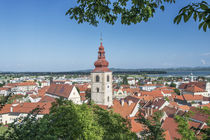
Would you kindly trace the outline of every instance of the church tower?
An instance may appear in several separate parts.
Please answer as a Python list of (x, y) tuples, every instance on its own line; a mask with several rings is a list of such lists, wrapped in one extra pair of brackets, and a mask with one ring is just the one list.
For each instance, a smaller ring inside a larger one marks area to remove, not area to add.
[(106, 61), (105, 57), (105, 53), (104, 48), (101, 41), (98, 53), (98, 60), (94, 63), (95, 67), (95, 68), (91, 73), (91, 100), (95, 102), (97, 104), (110, 106), (113, 104), (112, 100), (112, 72), (109, 70), (108, 65), (109, 65), (108, 61)]

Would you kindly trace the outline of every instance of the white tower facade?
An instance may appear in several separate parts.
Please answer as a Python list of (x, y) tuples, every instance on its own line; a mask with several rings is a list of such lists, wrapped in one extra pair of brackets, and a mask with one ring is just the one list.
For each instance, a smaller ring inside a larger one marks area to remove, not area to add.
[(105, 105), (109, 106), (113, 105), (112, 92), (112, 72), (109, 70), (108, 65), (109, 65), (108, 61), (106, 61), (105, 57), (105, 53), (104, 48), (102, 44), (102, 42), (99, 48), (98, 55), (98, 60), (94, 63), (95, 67), (95, 68), (91, 73), (91, 100), (95, 102), (97, 104), (101, 105)]

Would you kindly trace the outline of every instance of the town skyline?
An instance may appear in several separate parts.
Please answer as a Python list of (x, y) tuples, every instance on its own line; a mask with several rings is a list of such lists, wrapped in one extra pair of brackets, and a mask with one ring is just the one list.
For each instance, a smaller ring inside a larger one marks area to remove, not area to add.
[(210, 31), (204, 32), (198, 29), (198, 23), (191, 21), (179, 25), (173, 24), (173, 19), (178, 12), (179, 8), (186, 4), (186, 2), (179, 2), (173, 4), (174, 8), (170, 8), (171, 5), (166, 6), (165, 12), (157, 11), (156, 16), (146, 23), (141, 23), (129, 26), (122, 25), (118, 22), (115, 26), (100, 23), (98, 27), (94, 27), (85, 23), (79, 25), (74, 21), (65, 16), (65, 13), (71, 5), (75, 5), (75, 2), (65, 0), (61, 2), (55, 1), (30, 1), (23, 0), (19, 1), (10, 0), (0, 2), (0, 12), (5, 14), (0, 15), (2, 21), (0, 24), (0, 35), (1, 39), (0, 46), (1, 52), (3, 52), (0, 56), (0, 71), (18, 71), (22, 72), (29, 71), (70, 71), (90, 69), (94, 67), (92, 63), (97, 59), (97, 49), (100, 44), (100, 34), (102, 31), (103, 37), (103, 42), (106, 52), (107, 59), (110, 63), (110, 68), (128, 68), (132, 69), (147, 68), (166, 68), (189, 67), (210, 67), (210, 39)]

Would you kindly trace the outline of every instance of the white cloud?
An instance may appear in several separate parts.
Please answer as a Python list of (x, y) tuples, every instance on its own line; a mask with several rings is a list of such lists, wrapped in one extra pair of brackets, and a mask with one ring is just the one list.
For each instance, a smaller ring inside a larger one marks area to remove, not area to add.
[(204, 66), (206, 63), (207, 62), (203, 59), (201, 59), (201, 62)]
[(201, 54), (204, 56), (210, 56), (210, 52), (208, 52), (206, 53)]

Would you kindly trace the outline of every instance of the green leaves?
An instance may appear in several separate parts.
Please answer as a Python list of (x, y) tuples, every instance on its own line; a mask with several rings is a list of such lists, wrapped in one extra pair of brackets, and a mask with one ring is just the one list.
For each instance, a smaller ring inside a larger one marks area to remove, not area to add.
[(163, 112), (159, 111), (155, 112), (153, 116), (152, 115), (152, 120), (149, 120), (145, 118), (146, 117), (141, 114), (143, 113), (140, 109), (139, 117), (138, 121), (146, 127), (145, 131), (142, 135), (142, 139), (157, 140), (165, 140), (164, 137), (164, 133), (163, 135), (164, 130), (161, 128), (161, 124), (160, 119), (163, 115)]
[[(117, 19), (120, 19), (122, 24), (130, 25), (139, 23), (143, 21), (146, 22), (151, 18), (154, 17), (157, 8), (160, 8), (163, 12), (165, 9), (163, 3), (175, 3), (175, 0), (121, 0), (117, 0), (113, 2), (110, 0), (78, 0), (77, 2), (77, 6), (71, 8), (66, 12), (66, 16), (67, 14), (71, 20), (72, 19), (76, 20), (78, 24), (86, 22), (90, 24), (90, 25), (97, 26), (100, 20), (113, 25), (116, 23)], [(181, 9), (178, 14), (174, 19), (174, 23), (179, 24), (183, 18), (184, 22), (188, 22), (192, 16), (193, 14), (193, 18), (196, 22), (198, 18), (199, 20), (199, 28), (200, 30), (202, 26), (204, 31), (207, 31), (208, 28), (210, 28), (210, 21), (209, 17), (210, 13), (210, 8), (209, 4), (205, 1), (203, 1), (199, 3), (193, 3), (186, 6)], [(202, 22), (206, 22), (202, 24), (201, 25)]]
[(181, 135), (183, 140), (197, 140), (197, 139), (194, 132), (190, 129), (189, 130), (189, 126), (188, 121), (189, 121), (188, 117), (184, 117), (180, 116), (177, 115), (175, 118), (175, 119), (178, 124), (178, 131)]
[(174, 18), (174, 23), (175, 23), (179, 24), (183, 16), (184, 22), (187, 22), (191, 17), (193, 13), (193, 17), (194, 21), (197, 21), (197, 17), (198, 17), (200, 24), (199, 23), (199, 28), (200, 30), (202, 26), (204, 28), (202, 29), (206, 32), (207, 31), (207, 27), (210, 28), (210, 21), (209, 23), (210, 19), (209, 20), (210, 12), (210, 7), (207, 2), (203, 1), (200, 3), (193, 3), (189, 5), (186, 6), (180, 10), (178, 15)]
[(62, 140), (66, 139), (81, 140), (79, 139), (86, 140), (98, 140), (107, 139), (111, 140), (120, 139), (137, 139), (136, 134), (132, 133), (129, 128), (129, 124), (127, 120), (123, 119), (120, 115), (116, 114), (111, 111), (104, 110), (95, 105), (86, 105), (88, 104), (76, 105), (70, 101), (58, 99), (56, 103), (53, 103), (49, 114), (44, 116), (43, 118), (37, 119), (37, 115), (40, 109), (34, 111), (26, 117), (22, 119), (21, 124), (17, 121), (13, 123), (9, 126), (8, 130), (3, 137), (0, 137), (0, 139), (4, 139), (8, 140), (12, 139), (16, 140), (22, 139), (35, 140), (40, 139), (53, 140), (62, 139)]
[(168, 3), (173, 3), (176, 1), (174, 0), (156, 0), (158, 1), (150, 0), (119, 0), (112, 2), (110, 1), (112, 0), (78, 0), (77, 2), (77, 6), (70, 8), (66, 13), (66, 15), (68, 15), (70, 19), (75, 19), (79, 24), (82, 23), (86, 22), (90, 24), (90, 25), (97, 26), (100, 20), (113, 25), (115, 24), (118, 18), (120, 19), (122, 24), (126, 24), (127, 25), (139, 23), (143, 21), (146, 22), (152, 17), (153, 17), (155, 13), (157, 8), (160, 8), (163, 12), (165, 8), (162, 4), (163, 2)]
[(208, 6), (202, 3), (201, 2), (200, 7), (202, 10), (207, 10), (208, 8)]
[(159, 7), (161, 8), (160, 9), (163, 11), (165, 10), (163, 9), (165, 9), (163, 5)]

